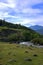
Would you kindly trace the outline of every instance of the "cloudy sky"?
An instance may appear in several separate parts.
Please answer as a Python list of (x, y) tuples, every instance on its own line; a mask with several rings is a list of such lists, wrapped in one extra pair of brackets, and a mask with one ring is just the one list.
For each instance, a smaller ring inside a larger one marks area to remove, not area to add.
[(43, 27), (43, 0), (0, 0), (0, 19), (4, 19), (9, 22), (11, 22), (17, 24), (21, 24), (26, 26), (37, 25), (42, 25)]

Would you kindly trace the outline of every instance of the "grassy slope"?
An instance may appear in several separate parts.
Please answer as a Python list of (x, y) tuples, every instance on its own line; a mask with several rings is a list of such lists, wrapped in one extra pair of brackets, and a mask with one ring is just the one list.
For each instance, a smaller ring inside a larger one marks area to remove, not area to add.
[[(43, 65), (43, 48), (37, 48), (25, 46), (23, 46), (16, 44), (8, 44), (4, 43), (4, 45), (1, 41), (0, 44), (0, 64), (5, 65)], [(31, 61), (27, 61), (23, 60), (26, 58), (31, 58), (33, 60)], [(36, 57), (32, 56), (35, 54), (39, 55)], [(16, 62), (12, 61), (10, 61), (10, 60), (14, 59), (12, 60), (16, 59)], [(28, 53), (25, 53), (25, 51), (28, 51)]]
[(33, 39), (38, 37), (38, 39), (40, 35), (33, 30), (24, 26), (23, 26), (19, 24), (15, 24), (9, 23), (3, 20), (0, 20), (0, 41), (4, 41), (9, 42), (7, 41), (12, 42), (10, 41), (14, 42), (17, 41), (15, 42), (24, 41), (31, 41)]
[[(26, 36), (28, 31), (28, 36), (30, 34), (31, 39), (32, 38), (31, 32), (34, 35), (36, 32), (30, 29), (24, 29), (23, 27), (22, 29), (9, 28), (5, 26), (3, 27), (3, 26), (0, 26), (0, 39), (4, 39), (5, 41), (7, 40), (8, 41), (8, 40), (12, 40), (13, 41), (12, 39), (14, 39), (15, 40), (17, 38), (16, 42), (18, 40), (18, 36), (19, 36), (19, 40), (21, 38), (22, 40), (25, 39)], [(15, 36), (14, 35), (16, 35), (16, 38), (14, 38)], [(29, 36), (27, 38), (29, 38)], [(23, 34), (26, 34), (26, 35)], [(24, 32), (25, 31), (25, 32)], [(26, 32), (26, 33), (25, 32)], [(38, 34), (37, 34), (38, 35)], [(20, 35), (20, 36), (19, 35)]]

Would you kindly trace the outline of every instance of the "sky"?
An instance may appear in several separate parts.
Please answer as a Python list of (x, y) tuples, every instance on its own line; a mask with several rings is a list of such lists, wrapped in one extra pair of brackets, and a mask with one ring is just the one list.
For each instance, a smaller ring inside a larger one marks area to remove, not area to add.
[(24, 25), (28, 27), (34, 25), (39, 25), (43, 26), (43, 0), (0, 0), (0, 19), (4, 19), (9, 22), (16, 24), (19, 24)]

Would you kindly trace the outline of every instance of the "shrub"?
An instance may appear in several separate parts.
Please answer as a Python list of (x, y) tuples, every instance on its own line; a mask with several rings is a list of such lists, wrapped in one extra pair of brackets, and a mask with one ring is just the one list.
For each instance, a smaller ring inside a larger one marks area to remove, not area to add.
[(43, 45), (43, 38), (36, 38), (30, 41), (33, 42), (35, 45), (40, 44), (38, 45)]

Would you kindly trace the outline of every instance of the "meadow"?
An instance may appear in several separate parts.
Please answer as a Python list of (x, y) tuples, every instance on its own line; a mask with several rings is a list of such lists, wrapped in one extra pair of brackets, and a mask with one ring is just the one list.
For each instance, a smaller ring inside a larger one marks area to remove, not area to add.
[(23, 45), (15, 44), (4, 43), (0, 42), (0, 65), (43, 65), (43, 48), (38, 48), (30, 46)]

